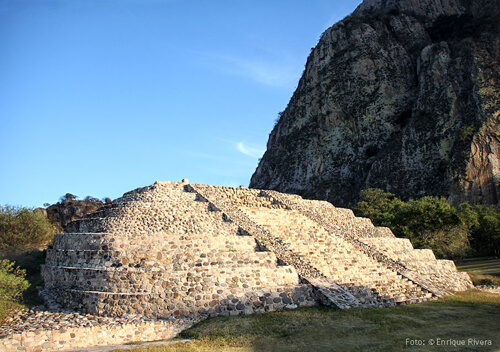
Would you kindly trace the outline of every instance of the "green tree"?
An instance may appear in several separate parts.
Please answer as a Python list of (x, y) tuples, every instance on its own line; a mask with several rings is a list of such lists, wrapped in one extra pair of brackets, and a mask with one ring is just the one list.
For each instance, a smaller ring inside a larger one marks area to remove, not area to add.
[(68, 200), (75, 200), (79, 197), (70, 193), (66, 193), (65, 195), (60, 197), (60, 201), (62, 202)]
[(460, 219), (458, 210), (449, 203), (445, 198), (439, 197), (424, 197), (417, 200), (412, 200), (406, 203), (396, 215), (395, 228), (395, 232), (402, 237), (409, 238), (416, 248), (431, 248), (438, 257), (455, 258), (464, 257), (469, 249), (469, 230)]
[(467, 203), (462, 203), (458, 209), (458, 215), (463, 226), (464, 226), (469, 229), (471, 229), (475, 226), (479, 226), (479, 215), (476, 208)]
[(438, 257), (457, 258), (465, 256), (470, 249), (470, 226), (476, 223), (475, 211), (469, 206), (464, 206), (460, 211), (449, 204), (446, 199), (437, 197), (426, 197), (416, 200), (412, 200), (406, 203), (397, 198), (393, 194), (385, 192), (379, 189), (369, 189), (362, 191), (361, 199), (356, 208), (360, 215), (370, 218), (375, 226), (388, 226), (396, 236), (410, 239), (416, 248), (428, 248), (433, 250)]
[(89, 195), (90, 196), (87, 196), (83, 199), (86, 201), (97, 202), (101, 201), (97, 198), (93, 197)]
[(53, 227), (49, 220), (39, 212), (35, 212), (34, 209), (30, 209), (22, 207), (7, 206), (0, 206), (0, 251), (13, 253), (23, 251), (27, 251), (35, 249), (48, 243), (52, 240), (55, 232)]
[(384, 226), (392, 228), (395, 224), (396, 215), (405, 204), (391, 193), (385, 192), (383, 190), (370, 188), (361, 191), (361, 200), (354, 209), (362, 216), (370, 218), (375, 226)]
[(472, 244), (474, 248), (479, 254), (488, 255), (500, 255), (500, 209), (496, 209), (492, 206), (475, 205), (474, 209), (477, 214), (477, 221), (471, 228)]
[(424, 197), (417, 200), (410, 200), (398, 216), (398, 222), (403, 226), (412, 232), (421, 232), (432, 229), (447, 228), (461, 225), (460, 217), (459, 219), (457, 209), (450, 205), (446, 199), (437, 197)]

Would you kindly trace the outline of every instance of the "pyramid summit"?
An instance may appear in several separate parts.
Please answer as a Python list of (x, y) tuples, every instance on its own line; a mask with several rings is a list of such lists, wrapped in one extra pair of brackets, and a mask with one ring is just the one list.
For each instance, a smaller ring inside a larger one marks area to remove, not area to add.
[(192, 184), (184, 182), (161, 182), (131, 191), (81, 220), (72, 221), (64, 233), (55, 236), (53, 249), (48, 250), (46, 263), (41, 270), (45, 284), (44, 295), (50, 304), (98, 315), (117, 316), (132, 314), (161, 318), (177, 318), (245, 314), (320, 304), (333, 305), (341, 308), (393, 306), (397, 304), (414, 303), (450, 294), (473, 286), (466, 273), (457, 273), (454, 262), (436, 259), (431, 250), (415, 250), (407, 239), (396, 238), (388, 228), (375, 227), (368, 219), (355, 217), (351, 210), (338, 208), (325, 201), (304, 200), (299, 196), (273, 191)]

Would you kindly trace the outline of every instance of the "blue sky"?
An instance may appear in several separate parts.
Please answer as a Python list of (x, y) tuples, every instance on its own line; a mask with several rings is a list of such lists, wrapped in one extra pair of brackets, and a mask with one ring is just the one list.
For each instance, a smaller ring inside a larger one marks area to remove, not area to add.
[(55, 202), (67, 191), (83, 198), (87, 196), (115, 198), (130, 190), (162, 180), (178, 181), (187, 177), (190, 182), (230, 186), (247, 185), (266, 147), (267, 139), (279, 112), (285, 108), (295, 89), (310, 51), (317, 43), (323, 31), (352, 12), (361, 1), (291, 0), (286, 1), (198, 0), (0, 0), (0, 203), (36, 207)]

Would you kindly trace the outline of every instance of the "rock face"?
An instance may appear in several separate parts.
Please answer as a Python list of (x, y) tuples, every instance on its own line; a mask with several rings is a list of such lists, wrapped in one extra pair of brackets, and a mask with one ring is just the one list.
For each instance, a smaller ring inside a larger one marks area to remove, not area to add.
[(57, 230), (57, 231), (62, 232), (70, 222), (82, 218), (87, 214), (91, 213), (102, 207), (104, 203), (98, 200), (64, 200), (50, 206), (46, 209), (41, 209), (41, 211), (45, 211), (45, 215), (52, 223)]
[(308, 58), (304, 73), (293, 96), (270, 135), (266, 151), (251, 180), (250, 187), (271, 189), (299, 194), (307, 198), (327, 200), (338, 206), (354, 205), (358, 200), (361, 189), (380, 188), (393, 193), (403, 199), (416, 198), (426, 195), (446, 196), (454, 203), (467, 202), (500, 205), (500, 34), (500, 3), (495, 1), (439, 0), (366, 0), (348, 17), (326, 30), (319, 42)]
[(45, 285), (43, 294), (47, 301), (92, 314), (118, 316), (128, 313), (161, 318), (202, 318), (207, 316), (247, 314), (321, 303), (342, 308), (391, 306), (404, 303), (414, 303), (468, 289), (472, 285), (466, 273), (458, 273), (452, 261), (436, 260), (431, 250), (414, 250), (409, 240), (395, 238), (389, 229), (376, 227), (367, 219), (355, 217), (351, 210), (336, 208), (327, 202), (305, 200), (298, 196), (269, 191), (168, 182), (158, 182), (153, 185), (132, 191), (95, 212), (70, 223), (64, 233), (55, 236), (53, 249), (48, 249), (46, 264), (41, 267)]

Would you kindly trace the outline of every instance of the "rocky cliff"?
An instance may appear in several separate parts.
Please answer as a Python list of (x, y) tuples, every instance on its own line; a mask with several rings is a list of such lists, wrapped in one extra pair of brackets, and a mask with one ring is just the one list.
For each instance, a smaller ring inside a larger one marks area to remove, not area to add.
[(271, 189), (299, 194), (308, 198), (328, 200), (336, 205), (347, 206), (356, 203), (361, 189), (375, 187), (389, 191), (404, 199), (433, 195), (445, 196), (455, 203), (468, 202), (500, 205), (500, 116), (500, 5), (497, 1), (445, 0), (366, 0), (348, 17), (326, 30), (308, 58), (303, 75), (293, 96), (270, 135), (266, 151), (251, 180), (250, 187)]
[(81, 219), (87, 214), (92, 213), (104, 205), (104, 203), (96, 199), (84, 200), (67, 199), (50, 206), (46, 209), (40, 209), (39, 211), (49, 219), (54, 226), (57, 233), (64, 231), (69, 223), (76, 220)]

